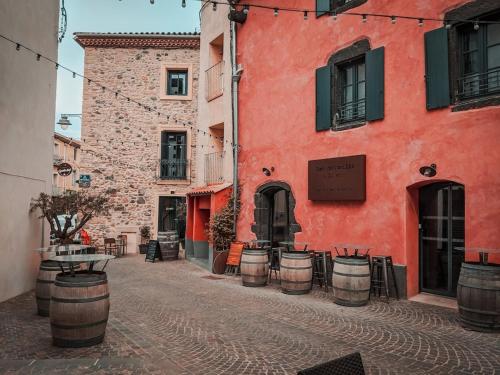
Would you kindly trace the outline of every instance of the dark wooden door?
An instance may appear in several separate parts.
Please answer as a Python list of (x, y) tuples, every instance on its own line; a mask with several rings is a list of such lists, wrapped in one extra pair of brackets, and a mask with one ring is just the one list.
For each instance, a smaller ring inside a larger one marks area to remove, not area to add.
[(420, 291), (455, 297), (460, 268), (464, 258), (464, 250), (465, 198), (463, 186), (455, 183), (437, 183), (420, 188), (420, 201), (419, 210), (420, 220), (419, 224), (420, 236)]

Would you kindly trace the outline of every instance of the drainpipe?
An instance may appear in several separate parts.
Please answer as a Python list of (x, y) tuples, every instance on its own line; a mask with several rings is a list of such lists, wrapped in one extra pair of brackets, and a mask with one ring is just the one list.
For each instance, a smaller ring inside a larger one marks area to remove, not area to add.
[(238, 193), (238, 119), (238, 85), (243, 69), (237, 65), (236, 56), (237, 39), (236, 38), (236, 23), (233, 21), (230, 22), (231, 56), (232, 78), (232, 112), (233, 134), (233, 199), (235, 207), (234, 206), (233, 227), (234, 233), (236, 233), (237, 222), (236, 205)]

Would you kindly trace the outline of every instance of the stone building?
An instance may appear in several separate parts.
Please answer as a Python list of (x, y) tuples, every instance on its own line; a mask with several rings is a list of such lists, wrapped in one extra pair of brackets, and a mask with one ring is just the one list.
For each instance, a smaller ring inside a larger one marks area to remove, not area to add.
[(183, 238), (185, 210), (185, 195), (196, 178), (196, 167), (195, 158), (199, 63), (199, 33), (75, 33), (75, 39), (85, 50), (85, 76), (92, 80), (84, 84), (82, 114), (82, 150), (81, 173), (90, 175), (91, 183), (89, 189), (110, 194), (114, 207), (109, 216), (94, 219), (89, 226), (90, 236), (102, 242), (103, 237), (125, 234), (128, 239), (128, 252), (137, 251), (137, 244), (140, 240), (139, 228), (145, 225), (151, 226), (154, 239), (159, 231), (177, 229)]
[[(81, 145), (79, 141), (62, 135), (54, 131), (54, 150), (52, 176), (52, 194), (58, 194), (67, 190), (71, 190), (75, 191), (79, 189), (78, 183), (79, 171), (80, 149)], [(63, 163), (71, 165), (72, 170), (70, 174), (66, 176), (59, 174), (58, 167)]]

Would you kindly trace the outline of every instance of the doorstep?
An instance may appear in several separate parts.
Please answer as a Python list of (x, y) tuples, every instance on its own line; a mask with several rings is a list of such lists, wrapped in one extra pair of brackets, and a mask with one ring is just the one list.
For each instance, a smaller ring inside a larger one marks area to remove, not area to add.
[(427, 304), (454, 309), (458, 309), (457, 302), (456, 298), (447, 297), (425, 293), (421, 293), (409, 298), (410, 301), (422, 303)]

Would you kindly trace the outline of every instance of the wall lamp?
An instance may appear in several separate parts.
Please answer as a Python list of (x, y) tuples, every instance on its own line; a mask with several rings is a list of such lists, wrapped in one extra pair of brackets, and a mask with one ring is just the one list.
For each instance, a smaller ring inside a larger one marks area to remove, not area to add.
[(437, 173), (437, 168), (436, 164), (432, 164), (429, 166), (422, 166), (419, 170), (420, 174), (421, 174), (426, 177), (432, 177), (436, 175)]
[(82, 118), (82, 114), (61, 114), (61, 116), (57, 124), (60, 125), (61, 129), (65, 130), (69, 129), (67, 128), (72, 125), (70, 121), (69, 122), (69, 117), (79, 117), (80, 119)]
[(272, 167), (269, 169), (264, 167), (263, 169), (262, 167), (262, 173), (263, 171), (264, 175), (268, 177), (271, 176), (272, 172), (274, 172), (274, 167)]

